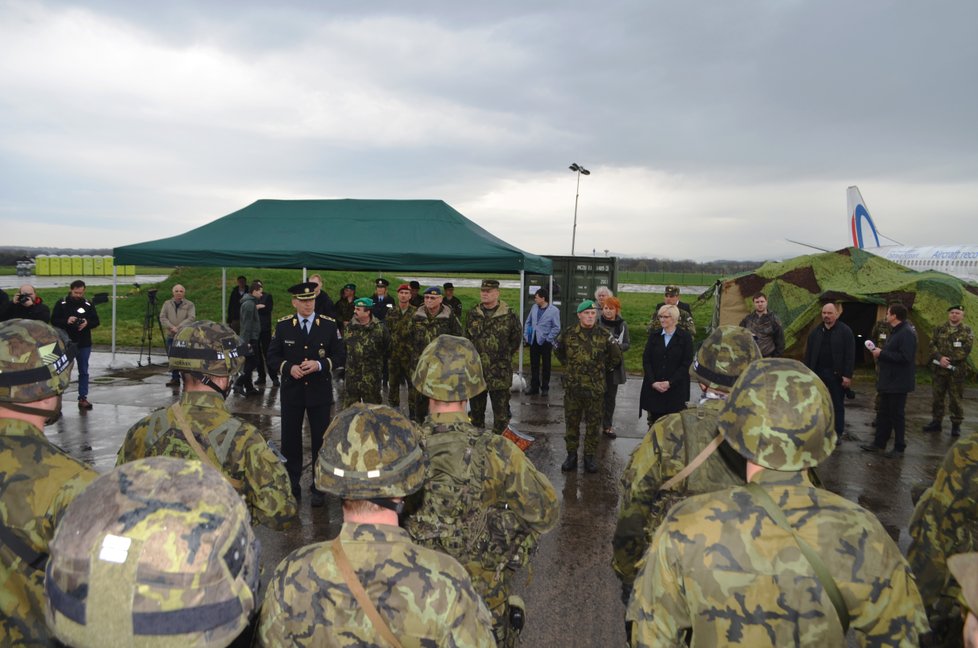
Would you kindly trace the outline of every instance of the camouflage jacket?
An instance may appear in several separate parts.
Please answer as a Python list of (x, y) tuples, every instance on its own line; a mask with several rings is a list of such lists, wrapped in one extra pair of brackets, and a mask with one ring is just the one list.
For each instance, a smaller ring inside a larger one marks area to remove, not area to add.
[[(692, 630), (692, 646), (741, 646), (755, 648), (791, 646), (846, 646), (842, 628), (827, 594), (790, 533), (780, 528), (743, 486), (693, 497), (672, 508), (658, 530), (640, 568), (626, 618), (633, 622), (632, 646), (682, 646), (685, 631)], [(830, 492), (813, 487), (804, 473), (765, 470), (752, 479), (766, 490), (798, 534), (823, 560), (846, 602), (859, 646), (918, 646), (918, 635), (929, 630), (920, 597), (909, 568), (890, 536), (874, 516), (856, 504)]]
[(624, 585), (629, 588), (634, 582), (638, 563), (646, 551), (655, 532), (673, 505), (693, 495), (710, 492), (744, 484), (745, 460), (724, 443), (715, 451), (684, 480), (667, 491), (659, 491), (662, 485), (683, 470), (717, 436), (717, 420), (724, 401), (712, 398), (703, 400), (699, 405), (658, 419), (633, 452), (621, 480), (622, 500), (616, 528), (612, 539), (613, 551), (612, 566)]
[(487, 313), (480, 303), (469, 311), (466, 325), (465, 336), (472, 341), (479, 354), (488, 390), (509, 389), (512, 383), (513, 365), (513, 354), (518, 350), (522, 336), (522, 328), (517, 317), (505, 302), (500, 301), (495, 309)]
[[(974, 336), (971, 328), (962, 322), (958, 327), (952, 326), (949, 322), (945, 323), (935, 328), (931, 338), (930, 347), (931, 359), (939, 361), (942, 356), (947, 356), (956, 369), (966, 369), (965, 364), (972, 350), (974, 342)], [(943, 371), (950, 371), (936, 366), (933, 368)]]
[(344, 342), (347, 354), (345, 372), (347, 385), (358, 383), (380, 386), (383, 372), (383, 358), (390, 354), (391, 336), (384, 324), (371, 315), (370, 321), (366, 324), (361, 324), (354, 319), (347, 323), (344, 335)]
[(978, 437), (966, 436), (955, 443), (946, 454), (933, 483), (917, 503), (909, 527), (911, 542), (907, 555), (925, 605), (932, 613), (946, 616), (954, 612), (961, 589), (958, 583), (951, 577), (946, 564), (947, 558), (954, 554), (978, 551)]
[(876, 347), (881, 349), (884, 348), (887, 341), (892, 331), (892, 326), (884, 320), (879, 320), (874, 325), (871, 331), (869, 339), (873, 341)]
[(424, 306), (419, 306), (411, 317), (411, 334), (412, 350), (411, 363), (412, 369), (425, 347), (441, 335), (463, 336), (463, 332), (461, 324), (452, 311), (450, 307), (442, 305), (441, 310), (435, 316), (430, 316)]
[(50, 634), (45, 623), (43, 586), (45, 561), (54, 532), (68, 505), (98, 474), (89, 467), (70, 457), (48, 441), (41, 430), (22, 420), (0, 418), (0, 524), (3, 538), (0, 542), (0, 646), (48, 646)]
[[(398, 640), (407, 648), (425, 646), (494, 647), (490, 615), (461, 566), (450, 556), (413, 544), (405, 531), (395, 526), (344, 523), (338, 537), (358, 579)], [(281, 646), (352, 647), (386, 645), (355, 598), (336, 564), (328, 541), (299, 548), (281, 561), (270, 580), (262, 608), (258, 633), (258, 645), (277, 648)]]
[[(523, 564), (540, 536), (554, 527), (559, 517), (559, 506), (553, 486), (516, 445), (507, 439), (471, 425), (465, 412), (430, 414), (422, 425), (422, 439), (428, 460), (423, 499), (418, 509), (406, 521), (405, 526), (418, 544), (449, 553), (464, 565), (471, 562), (490, 570)], [(440, 466), (458, 467), (459, 475), (446, 480), (433, 473)]]
[(623, 360), (621, 350), (607, 330), (597, 324), (588, 330), (578, 323), (561, 331), (556, 342), (555, 354), (564, 367), (564, 388), (585, 390), (598, 394), (603, 394), (606, 388), (606, 373), (614, 370)]
[(417, 309), (410, 306), (402, 312), (396, 303), (389, 311), (385, 320), (385, 324), (391, 333), (391, 357), (407, 362), (412, 356), (413, 351), (412, 328), (412, 318)]
[[(687, 331), (691, 337), (695, 337), (696, 328), (695, 321), (691, 313), (684, 308), (676, 307), (679, 308), (679, 319), (676, 325), (680, 328)], [(647, 328), (648, 332), (658, 331), (662, 328), (657, 316), (658, 310), (664, 304), (658, 304), (653, 313)]]
[[(739, 325), (749, 330), (753, 336), (761, 351), (763, 357), (779, 357), (783, 355), (785, 342), (783, 328), (779, 319), (774, 313), (768, 312), (759, 316), (755, 309), (742, 319)], [(695, 331), (695, 323), (691, 332), (692, 336)]]
[(155, 411), (132, 426), (118, 452), (116, 465), (151, 456), (168, 456), (194, 460), (200, 460), (185, 439), (172, 410), (176, 406), (182, 407), (196, 439), (212, 460), (212, 465), (219, 466), (225, 475), (241, 482), (243, 486), (239, 491), (246, 502), (253, 521), (277, 529), (287, 528), (295, 518), (297, 508), (286, 470), (261, 434), (254, 426), (231, 415), (224, 400), (215, 391), (202, 392), (184, 392), (176, 404)]
[(341, 328), (345, 333), (354, 315), (354, 304), (352, 300), (340, 298), (335, 304), (335, 308), (337, 315), (337, 320), (339, 323)]

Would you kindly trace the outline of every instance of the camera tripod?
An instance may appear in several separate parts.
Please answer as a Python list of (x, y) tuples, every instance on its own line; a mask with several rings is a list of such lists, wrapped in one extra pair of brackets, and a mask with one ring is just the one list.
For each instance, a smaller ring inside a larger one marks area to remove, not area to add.
[(161, 348), (166, 349), (165, 336), (162, 329), (162, 325), (159, 321), (157, 303), (157, 290), (150, 290), (147, 295), (147, 300), (142, 332), (140, 347), (140, 354), (137, 362), (137, 366), (142, 367), (142, 357), (144, 349), (146, 350), (147, 358), (146, 366), (152, 365), (152, 350), (153, 344), (152, 339), (154, 321), (160, 333), (161, 339)]

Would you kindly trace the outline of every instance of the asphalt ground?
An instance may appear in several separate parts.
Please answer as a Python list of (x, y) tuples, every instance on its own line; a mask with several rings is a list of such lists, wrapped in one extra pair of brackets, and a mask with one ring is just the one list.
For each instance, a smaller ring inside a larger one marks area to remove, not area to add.
[[(523, 636), (525, 646), (595, 647), (624, 645), (623, 610), (619, 584), (610, 567), (610, 541), (616, 520), (620, 478), (630, 454), (645, 433), (644, 417), (639, 419), (638, 402), (641, 378), (633, 375), (619, 390), (615, 420), (617, 440), (602, 439), (598, 454), (599, 472), (592, 475), (559, 471), (564, 457), (564, 414), (559, 374), (555, 374), (548, 397), (512, 394), (513, 425), (537, 438), (527, 454), (552, 482), (563, 506), (557, 528), (543, 537), (529, 568), (517, 575), (514, 588), (527, 602), (527, 624)], [(903, 459), (888, 459), (861, 451), (857, 445), (872, 439), (873, 389), (868, 381), (855, 383), (856, 398), (847, 402), (847, 431), (860, 440), (846, 441), (817, 471), (825, 486), (875, 513), (904, 552), (909, 542), (907, 527), (912, 511), (911, 488), (918, 484), (929, 484), (952, 440), (947, 419), (942, 433), (924, 433), (920, 429), (930, 418), (930, 385), (922, 385), (908, 398), (908, 447)], [(178, 393), (164, 385), (169, 375), (158, 356), (152, 366), (135, 354), (119, 353), (110, 368), (111, 354), (95, 350), (91, 363), (90, 411), (78, 411), (75, 381), (64, 396), (63, 419), (45, 429), (47, 438), (103, 474), (114, 466), (116, 453), (129, 427), (153, 409), (170, 405)], [(284, 555), (301, 546), (333, 537), (339, 530), (340, 512), (335, 501), (320, 509), (311, 508), (307, 497), (299, 504), (301, 526), (283, 533), (257, 527), (262, 546), (265, 580)], [(254, 423), (267, 438), (278, 441), (281, 429), (277, 387), (266, 387), (260, 396), (228, 398), (232, 412)], [(978, 430), (977, 390), (967, 389), (964, 435)], [(304, 487), (311, 483), (311, 469), (303, 475)]]

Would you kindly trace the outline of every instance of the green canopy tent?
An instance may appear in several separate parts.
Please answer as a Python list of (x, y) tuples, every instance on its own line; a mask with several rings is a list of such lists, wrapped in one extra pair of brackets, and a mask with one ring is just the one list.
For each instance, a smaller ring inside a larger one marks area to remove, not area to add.
[[(953, 276), (934, 271), (919, 272), (860, 249), (849, 247), (837, 251), (802, 256), (779, 262), (767, 262), (755, 271), (720, 279), (711, 291), (715, 301), (713, 326), (739, 323), (753, 308), (751, 297), (759, 291), (768, 296), (769, 309), (781, 319), (785, 335), (785, 355), (801, 359), (809, 331), (821, 322), (820, 316), (821, 302), (831, 300), (843, 305), (841, 319), (849, 325), (860, 343), (856, 358), (869, 363), (868, 355), (863, 355), (861, 343), (869, 334), (874, 323), (882, 318), (887, 304), (898, 301), (910, 309), (910, 320), (918, 334), (918, 364), (929, 363), (929, 341), (934, 328), (946, 321), (947, 307), (957, 304), (964, 305), (967, 323), (974, 329), (978, 322), (978, 289)], [(974, 348), (970, 358), (972, 366), (978, 365), (978, 348)], [(700, 299), (707, 299), (712, 295), (708, 291)]]
[[(316, 268), (350, 270), (498, 273), (520, 273), (522, 297), (526, 273), (549, 275), (552, 271), (552, 260), (525, 252), (491, 234), (441, 200), (277, 200), (263, 199), (221, 218), (177, 236), (119, 247), (113, 250), (116, 264), (206, 266), (215, 267), (242, 266), (272, 268)], [(115, 353), (115, 303), (113, 299), (113, 323), (112, 348)], [(523, 318), (521, 297), (520, 314)]]

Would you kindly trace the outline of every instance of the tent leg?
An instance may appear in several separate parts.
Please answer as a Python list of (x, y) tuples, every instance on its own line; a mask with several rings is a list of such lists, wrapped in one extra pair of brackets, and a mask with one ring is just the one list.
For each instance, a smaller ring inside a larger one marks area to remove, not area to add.
[(227, 312), (224, 305), (228, 303), (227, 290), (226, 267), (222, 267), (222, 289), (221, 293), (222, 295), (221, 309), (222, 315), (221, 320), (223, 324), (227, 324)]
[[(520, 313), (519, 320), (522, 328), (525, 321), (524, 307), (525, 297), (525, 270), (520, 269), (519, 307)], [(525, 342), (521, 333), (521, 340), (518, 357), (518, 373), (521, 379), (523, 378), (523, 362)]]
[(111, 353), (110, 368), (115, 368), (116, 342), (116, 333), (117, 297), (117, 266), (113, 262), (112, 306), (111, 307), (112, 316), (111, 339)]

